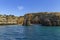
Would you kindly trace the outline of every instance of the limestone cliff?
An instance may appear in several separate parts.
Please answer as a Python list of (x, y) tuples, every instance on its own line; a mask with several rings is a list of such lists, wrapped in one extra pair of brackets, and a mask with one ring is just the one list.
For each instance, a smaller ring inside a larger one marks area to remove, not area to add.
[(60, 12), (39, 12), (37, 13), (28, 13), (23, 16), (17, 17), (13, 15), (0, 15), (0, 24), (16, 24), (25, 25), (38, 24), (49, 26), (60, 26)]
[(39, 24), (49, 26), (59, 26), (60, 24), (60, 12), (41, 12), (37, 13), (33, 13), (25, 14), (24, 17), (24, 23), (25, 25), (32, 24)]
[(17, 24), (17, 18), (19, 18), (13, 15), (0, 15), (0, 25), (3, 25), (1, 24), (5, 25), (6, 23), (6, 25), (11, 24)]
[(17, 25), (18, 24), (22, 25), (24, 20), (24, 16), (22, 16), (18, 17)]
[(31, 25), (32, 15), (33, 14), (26, 14), (25, 16), (24, 14), (24, 18), (23, 25), (27, 25), (25, 26)]

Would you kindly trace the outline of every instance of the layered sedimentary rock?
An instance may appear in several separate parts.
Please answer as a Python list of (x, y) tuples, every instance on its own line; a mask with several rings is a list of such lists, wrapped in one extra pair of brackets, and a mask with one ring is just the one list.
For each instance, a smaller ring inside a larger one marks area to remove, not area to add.
[(17, 25), (18, 24), (22, 25), (24, 21), (24, 16), (22, 16), (18, 17)]
[(37, 16), (33, 17), (33, 18), (31, 22), (33, 24), (39, 24), (40, 22), (40, 20), (38, 16)]
[(6, 20), (7, 21), (5, 17), (5, 16), (0, 15), (0, 24), (6, 24)]
[(16, 18), (19, 18), (13, 15), (0, 15), (0, 24), (6, 25), (4, 24), (8, 25), (6, 24), (17, 24), (17, 20), (19, 19)]
[(9, 15), (11, 16), (7, 16), (6, 18), (7, 22), (5, 23), (10, 24), (17, 24), (17, 17), (13, 16)]
[(26, 14), (23, 16), (17, 17), (13, 15), (0, 15), (0, 24), (16, 24), (25, 25), (38, 24), (49, 26), (60, 26), (60, 12), (41, 12), (37, 13), (30, 13)]
[(23, 25), (27, 25), (25, 26), (31, 25), (32, 15), (33, 14), (26, 14), (25, 16), (24, 14), (24, 18)]
[[(25, 15), (24, 17), (25, 17), (24, 19), (25, 19), (25, 23), (23, 23), (28, 25), (30, 23), (30, 24), (41, 24), (41, 25), (46, 25), (46, 26), (59, 26), (60, 25), (60, 12), (40, 12), (40, 13), (30, 13)], [(28, 18), (26, 18), (28, 16)], [(28, 23), (28, 22), (30, 22)], [(30, 15), (30, 16), (29, 16)]]

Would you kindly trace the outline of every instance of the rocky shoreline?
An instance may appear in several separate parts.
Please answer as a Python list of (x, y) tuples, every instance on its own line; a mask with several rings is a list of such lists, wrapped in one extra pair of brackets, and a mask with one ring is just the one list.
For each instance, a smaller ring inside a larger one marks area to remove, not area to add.
[(16, 25), (17, 24), (18, 25), (29, 26), (33, 24), (41, 24), (43, 26), (60, 26), (60, 12), (39, 12), (37, 13), (28, 13), (23, 16), (19, 16), (19, 17), (12, 15), (0, 15), (0, 25)]
[(41, 24), (43, 26), (60, 26), (60, 12), (40, 12), (38, 13), (29, 13), (24, 15), (24, 20), (22, 25), (26, 25), (37, 24)]

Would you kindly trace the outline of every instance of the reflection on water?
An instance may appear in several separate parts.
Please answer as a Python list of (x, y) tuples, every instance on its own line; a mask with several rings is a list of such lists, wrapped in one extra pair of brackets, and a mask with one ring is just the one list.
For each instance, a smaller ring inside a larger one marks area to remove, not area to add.
[(52, 27), (54, 26), (50, 27), (52, 26), (49, 27), (37, 25), (30, 26), (26, 26), (14, 25), (9, 25), (5, 26), (0, 26), (0, 40), (60, 40), (60, 27)]

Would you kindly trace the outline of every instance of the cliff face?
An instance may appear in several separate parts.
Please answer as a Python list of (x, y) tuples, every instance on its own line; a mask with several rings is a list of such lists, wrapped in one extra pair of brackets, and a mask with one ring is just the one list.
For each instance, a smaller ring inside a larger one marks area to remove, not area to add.
[[(31, 13), (24, 15), (24, 20), (25, 18), (24, 23), (24, 24), (28, 25), (29, 24), (39, 24), (49, 26), (56, 26), (60, 25), (60, 12), (42, 12), (38, 13)], [(28, 20), (28, 21), (27, 22), (27, 20)]]
[(7, 24), (17, 24), (17, 18), (19, 18), (13, 15), (0, 15), (0, 24), (4, 24), (2, 25)]
[(17, 17), (13, 16), (8, 16), (7, 19), (7, 24), (17, 24)]
[(7, 21), (5, 17), (5, 16), (0, 15), (0, 24), (6, 24), (6, 20)]
[(26, 14), (23, 16), (17, 17), (13, 15), (0, 15), (0, 24), (16, 24), (25, 25), (38, 24), (49, 26), (60, 26), (60, 12), (41, 12), (37, 13), (30, 13)]
[(31, 25), (32, 15), (33, 14), (28, 14), (24, 15), (24, 18), (23, 25), (27, 25), (25, 26), (30, 25)]
[(18, 24), (22, 25), (24, 20), (24, 16), (22, 16), (18, 17), (17, 25)]

